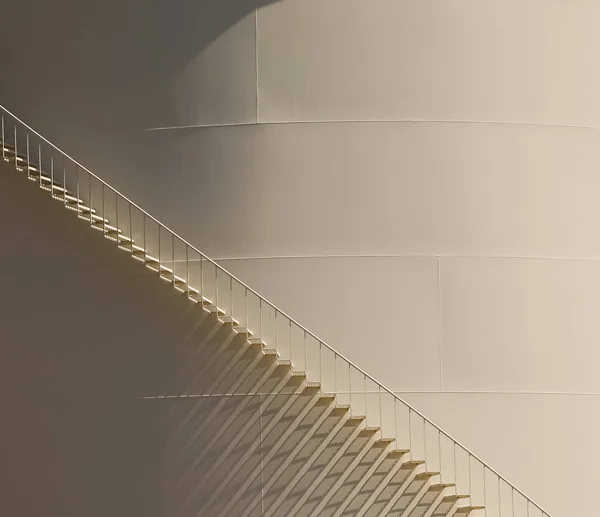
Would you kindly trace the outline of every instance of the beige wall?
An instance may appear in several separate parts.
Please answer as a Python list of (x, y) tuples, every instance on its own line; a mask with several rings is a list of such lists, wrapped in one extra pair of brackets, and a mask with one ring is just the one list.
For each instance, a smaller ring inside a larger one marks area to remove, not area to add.
[[(131, 129), (133, 141), (106, 135), (81, 115), (90, 142), (77, 155), (179, 232), (251, 284), (391, 388), (399, 392), (425, 391), (407, 397), (556, 516), (583, 517), (593, 513), (598, 476), (596, 438), (600, 426), (596, 302), (600, 279), (598, 261), (600, 138), (600, 77), (596, 64), (600, 43), (600, 4), (591, 0), (451, 0), (442, 2), (405, 0), (284, 0), (265, 7), (258, 1), (229, 18), (218, 17), (217, 29), (210, 31), (210, 2), (199, 2), (197, 11), (185, 10), (183, 33), (211, 38), (161, 38), (162, 61), (172, 65), (153, 72), (149, 86), (135, 83), (135, 102), (118, 87), (123, 76), (115, 73), (109, 94), (122, 101), (89, 110), (88, 120), (102, 120), (102, 110), (121, 114), (115, 124)], [(131, 152), (126, 156), (89, 151), (101, 141)], [(69, 132), (78, 142), (81, 137), (69, 128), (59, 128), (69, 150)], [(52, 88), (36, 104), (52, 106)], [(15, 88), (10, 97), (26, 104)], [(132, 104), (136, 110), (110, 110)], [(49, 129), (57, 118), (45, 117)]]
[[(600, 134), (599, 74), (593, 64), (599, 45), (600, 6), (590, 1), (480, 2), (313, 1), (287, 0), (257, 11), (257, 125), (178, 131), (163, 134), (168, 162), (184, 156), (186, 175), (168, 177), (183, 205), (208, 207), (220, 216), (203, 225), (192, 219), (176, 223), (231, 269), (391, 388), (404, 395), (555, 515), (585, 516), (593, 511), (599, 452), (595, 438), (600, 428), (596, 302), (600, 279), (598, 265)], [(191, 172), (210, 175), (209, 181), (190, 186)], [(199, 117), (197, 125), (211, 124)]]

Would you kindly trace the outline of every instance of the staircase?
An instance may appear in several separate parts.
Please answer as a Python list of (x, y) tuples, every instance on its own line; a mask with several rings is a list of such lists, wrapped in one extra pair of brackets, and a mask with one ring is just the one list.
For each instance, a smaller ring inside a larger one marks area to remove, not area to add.
[[(28, 179), (131, 257), (156, 273), (157, 277), (198, 308), (198, 324), (208, 322), (208, 333), (196, 352), (197, 362), (189, 365), (189, 375), (196, 381), (176, 394), (165, 394), (151, 398), (174, 399), (221, 395), (196, 420), (189, 415), (193, 430), (175, 453), (182, 473), (172, 491), (180, 501), (181, 512), (211, 517), (316, 517), (454, 517), (467, 515), (493, 517), (546, 517), (550, 515), (479, 458), (335, 350), (27, 126), (0, 105), (2, 158)], [(199, 437), (203, 437), (202, 448), (191, 453)], [(241, 396), (234, 406), (228, 407), (228, 399)]]

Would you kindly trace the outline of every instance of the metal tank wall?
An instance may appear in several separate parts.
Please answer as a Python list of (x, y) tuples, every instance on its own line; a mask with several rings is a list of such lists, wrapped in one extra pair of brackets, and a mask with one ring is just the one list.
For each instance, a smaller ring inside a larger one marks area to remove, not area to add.
[[(593, 512), (600, 454), (600, 329), (596, 312), (600, 289), (600, 72), (596, 63), (600, 45), (600, 4), (590, 0), (446, 0), (289, 0), (247, 3), (183, 2), (168, 10), (139, 15), (130, 0), (121, 32), (140, 37), (132, 43), (124, 36), (114, 47), (86, 46), (90, 73), (104, 77), (110, 88), (90, 80), (91, 97), (109, 99), (103, 104), (67, 98), (61, 106), (82, 129), (55, 128), (58, 111), (51, 92), (31, 110), (19, 86), (8, 96), (69, 150), (72, 138), (81, 158), (136, 201), (265, 295), (458, 438), (556, 516), (583, 517)], [(108, 56), (123, 54), (121, 71)], [(65, 66), (64, 74), (78, 79), (78, 73)], [(119, 75), (131, 63), (134, 74)], [(100, 75), (96, 59), (106, 66)]]

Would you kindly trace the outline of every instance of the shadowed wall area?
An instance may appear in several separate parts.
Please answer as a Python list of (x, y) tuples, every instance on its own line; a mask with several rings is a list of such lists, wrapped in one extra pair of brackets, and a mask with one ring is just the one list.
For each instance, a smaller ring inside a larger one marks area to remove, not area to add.
[[(214, 395), (225, 392), (226, 380), (216, 378), (239, 344), (227, 327), (215, 325), (215, 319), (172, 292), (172, 288), (93, 231), (6, 164), (1, 164), (0, 217), (3, 239), (0, 249), (0, 407), (3, 415), (0, 430), (0, 515), (90, 516), (129, 516), (196, 515), (205, 494), (196, 484), (232, 440), (232, 433), (255, 418), (225, 467), (229, 473), (237, 457), (260, 438), (260, 397), (230, 397), (155, 399), (164, 395), (198, 395), (210, 387)], [(198, 375), (221, 343), (229, 344), (212, 364), (211, 371)], [(261, 454), (259, 450), (247, 460), (246, 469), (254, 469)], [(238, 414), (220, 431), (220, 425), (239, 407)], [(245, 363), (242, 356), (235, 372), (239, 375)], [(213, 480), (219, 481), (220, 469), (213, 469)], [(210, 412), (219, 406), (218, 418)]]
[[(117, 187), (137, 194), (138, 199), (144, 200), (146, 194), (140, 184), (142, 178), (159, 181), (164, 172), (152, 167), (160, 151), (141, 131), (149, 127), (188, 124), (190, 113), (199, 110), (195, 115), (214, 122), (222, 122), (223, 109), (229, 109), (234, 123), (255, 117), (255, 91), (244, 91), (245, 81), (240, 85), (241, 76), (252, 76), (251, 85), (256, 83), (254, 48), (254, 9), (271, 4), (276, 0), (176, 0), (168, 2), (149, 2), (142, 0), (96, 2), (24, 0), (17, 2), (4, 2), (1, 7), (0, 36), (3, 70), (0, 92), (1, 102), (36, 127), (44, 135), (95, 170)], [(243, 34), (243, 43), (233, 42), (227, 36), (214, 48), (209, 48), (227, 31)], [(201, 107), (196, 106), (198, 99), (204, 99)], [(240, 57), (246, 64), (240, 68)], [(248, 112), (249, 99), (253, 109)]]

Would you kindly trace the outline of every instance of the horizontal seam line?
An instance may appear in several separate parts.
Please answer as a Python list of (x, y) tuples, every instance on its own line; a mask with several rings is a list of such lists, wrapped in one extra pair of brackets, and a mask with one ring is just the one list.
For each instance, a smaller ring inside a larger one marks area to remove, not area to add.
[(366, 124), (370, 123), (395, 124), (469, 124), (510, 125), (536, 127), (557, 128), (575, 129), (598, 130), (600, 126), (592, 126), (569, 124), (558, 124), (529, 122), (507, 121), (498, 121), (447, 119), (432, 120), (402, 119), (342, 119), (338, 120), (312, 120), (280, 121), (255, 121), (231, 123), (202, 124), (194, 125), (171, 126), (148, 128), (143, 129), (143, 131), (162, 131), (192, 129), (203, 129), (227, 127), (237, 127), (267, 125), (289, 125), (312, 124), (320, 125), (323, 124)]
[[(528, 391), (483, 391), (447, 390), (442, 391), (436, 390), (402, 390), (393, 392), (398, 395), (409, 394), (437, 394), (435, 395), (456, 394), (485, 395), (530, 395), (575, 396), (600, 396), (600, 393), (594, 392), (576, 392)], [(236, 397), (254, 397), (260, 395), (271, 395), (288, 396), (297, 395), (297, 393), (291, 394), (287, 394), (264, 392), (253, 392), (245, 394), (227, 393), (205, 394), (173, 395), (162, 395), (144, 396), (140, 399), (147, 400), (182, 399)], [(346, 390), (339, 390), (336, 395), (347, 395), (351, 393)], [(380, 393), (376, 390), (367, 390), (366, 394), (375, 395)], [(352, 395), (365, 394), (365, 391), (353, 391)]]
[[(518, 260), (546, 260), (567, 261), (590, 262), (600, 262), (600, 258), (571, 257), (549, 256), (529, 256), (525, 255), (521, 256), (515, 255), (453, 255), (433, 254), (429, 255), (423, 254), (391, 254), (387, 255), (383, 254), (355, 254), (351, 255), (340, 254), (336, 255), (291, 255), (269, 256), (222, 257), (213, 259), (217, 261), (268, 260), (303, 259), (325, 259), (348, 258), (352, 259), (357, 258), (404, 258), (408, 259), (421, 258), (439, 259), (466, 258)], [(180, 261), (185, 263), (185, 260)]]
[[(549, 395), (572, 396), (600, 396), (600, 393), (596, 392), (570, 392), (532, 391), (482, 391), (448, 390), (441, 391), (437, 390), (411, 390), (407, 391), (394, 391), (395, 394), (465, 394), (488, 395)], [(377, 391), (373, 391), (372, 393), (377, 393)]]

